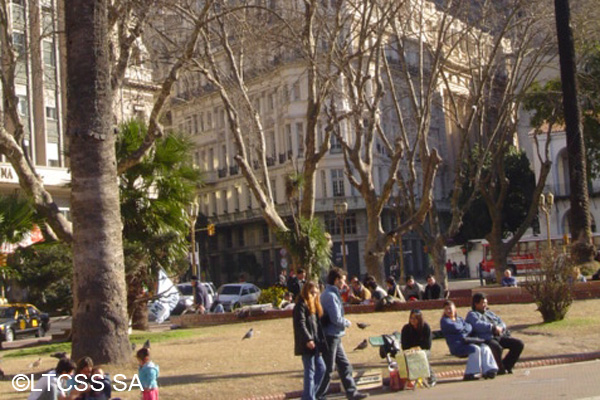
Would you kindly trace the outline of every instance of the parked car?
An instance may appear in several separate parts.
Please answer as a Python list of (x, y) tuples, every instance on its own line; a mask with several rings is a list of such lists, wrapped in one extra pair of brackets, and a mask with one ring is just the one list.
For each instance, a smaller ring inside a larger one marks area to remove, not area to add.
[(256, 285), (249, 283), (238, 283), (234, 284), (224, 284), (218, 289), (217, 298), (222, 304), (226, 311), (231, 311), (245, 305), (257, 304), (261, 291)]
[(34, 335), (37, 337), (43, 337), (50, 328), (50, 321), (47, 313), (43, 313), (33, 305), (22, 303), (16, 303), (14, 304), (8, 304), (0, 305), (0, 342), (11, 342), (19, 336)]
[[(185, 283), (180, 283), (176, 285), (180, 293), (180, 299), (172, 314), (176, 315), (180, 314), (185, 310), (190, 307), (194, 304), (193, 287), (191, 283), (187, 282)], [(200, 282), (206, 289), (208, 294), (209, 300), (209, 304), (212, 304), (216, 296), (216, 288), (212, 282)]]

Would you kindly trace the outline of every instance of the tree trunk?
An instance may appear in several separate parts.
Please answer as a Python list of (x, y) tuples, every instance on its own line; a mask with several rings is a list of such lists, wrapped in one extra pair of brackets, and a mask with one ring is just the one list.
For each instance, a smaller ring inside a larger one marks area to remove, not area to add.
[(70, 150), (72, 177), (71, 206), (73, 221), (73, 252), (74, 270), (73, 293), (74, 297), (72, 359), (89, 356), (98, 364), (129, 362), (131, 356), (127, 332), (128, 326), (121, 222), (115, 150), (115, 137), (112, 124), (112, 98), (108, 42), (107, 0), (66, 0), (67, 63), (67, 131), (70, 141)]
[(445, 268), (445, 264), (447, 259), (446, 242), (444, 235), (438, 235), (432, 243), (427, 243), (431, 256), (431, 261), (433, 262), (434, 274), (437, 282), (442, 286), (443, 290), (448, 290), (448, 280), (447, 273)]
[[(367, 200), (366, 204), (367, 218), (367, 228), (368, 232), (365, 244), (365, 262), (367, 273), (373, 276), (378, 282), (383, 283), (386, 277), (385, 276), (383, 263), (385, 254), (388, 244), (384, 235), (383, 232), (380, 215), (375, 206), (371, 206)], [(365, 200), (369, 198), (368, 196), (364, 196)]]
[(576, 263), (592, 262), (594, 252), (588, 249), (592, 248), (591, 234), (591, 222), (589, 210), (589, 198), (587, 188), (587, 180), (584, 145), (580, 110), (577, 93), (575, 52), (572, 31), (570, 27), (570, 9), (568, 0), (555, 0), (555, 12), (558, 41), (563, 99), (564, 113), (566, 129), (570, 190), (570, 218), (569, 222), (573, 243), (572, 254)]

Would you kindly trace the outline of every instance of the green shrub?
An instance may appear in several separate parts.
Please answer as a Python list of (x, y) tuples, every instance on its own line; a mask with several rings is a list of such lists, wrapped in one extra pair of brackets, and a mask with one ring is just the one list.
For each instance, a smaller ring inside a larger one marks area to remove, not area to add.
[(281, 302), (286, 291), (286, 289), (280, 286), (272, 286), (268, 288), (261, 291), (261, 294), (258, 300), (258, 303), (261, 304), (271, 303), (276, 308)]
[(573, 281), (573, 264), (571, 259), (565, 254), (559, 254), (555, 251), (550, 251), (543, 255), (541, 261), (539, 274), (535, 274), (528, 277), (525, 287), (532, 295), (539, 311), (542, 315), (544, 322), (550, 322), (559, 321), (564, 319), (573, 301), (572, 289)]

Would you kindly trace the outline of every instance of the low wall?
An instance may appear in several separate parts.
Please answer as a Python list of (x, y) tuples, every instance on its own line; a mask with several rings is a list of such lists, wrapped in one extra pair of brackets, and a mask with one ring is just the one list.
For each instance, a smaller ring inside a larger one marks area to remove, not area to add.
[[(183, 327), (205, 326), (284, 318), (291, 318), (292, 310), (258, 310), (248, 310), (243, 314), (230, 313), (214, 314), (189, 314), (171, 317), (171, 324)], [(524, 287), (482, 287), (477, 289), (452, 291), (450, 297), (458, 307), (467, 307), (471, 305), (471, 297), (473, 293), (478, 292), (485, 293), (490, 303), (495, 304), (528, 303), (533, 302), (533, 298)], [(385, 312), (390, 311), (402, 311), (417, 308), (424, 310), (441, 309), (445, 300), (441, 299), (389, 304), (379, 311)], [(600, 281), (576, 283), (573, 290), (574, 298), (578, 300), (600, 298)], [(375, 305), (370, 304), (366, 305), (345, 305), (345, 314), (358, 314), (375, 312)]]

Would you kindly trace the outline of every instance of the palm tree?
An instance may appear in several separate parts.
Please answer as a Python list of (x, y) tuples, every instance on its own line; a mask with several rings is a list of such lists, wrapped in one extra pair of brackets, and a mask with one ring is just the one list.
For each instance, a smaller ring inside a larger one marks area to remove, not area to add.
[[(185, 210), (194, 199), (201, 180), (201, 172), (190, 164), (192, 145), (184, 136), (172, 134), (157, 141), (155, 147), (143, 160), (120, 175), (121, 214), (123, 218), (123, 236), (125, 243), (126, 271), (126, 280), (128, 288), (128, 312), (133, 321), (133, 328), (143, 329), (147, 328), (147, 311), (143, 287), (153, 287), (159, 267), (174, 272), (180, 272), (181, 267), (187, 266), (186, 258), (189, 247), (187, 236), (190, 230), (190, 220)], [(117, 145), (117, 160), (127, 159), (130, 153), (139, 147), (147, 133), (147, 125), (133, 119), (121, 125)]]
[(13, 196), (0, 196), (0, 244), (4, 243), (15, 244), (21, 241), (34, 227), (35, 213), (33, 206), (29, 200)]
[(563, 97), (564, 117), (566, 129), (569, 177), (571, 192), (570, 197), (571, 211), (569, 223), (573, 244), (571, 252), (577, 264), (593, 261), (594, 250), (591, 238), (591, 219), (589, 209), (589, 196), (587, 188), (587, 175), (585, 159), (585, 150), (581, 120), (581, 114), (578, 99), (576, 77), (576, 65), (573, 35), (570, 25), (570, 9), (568, 0), (555, 0), (555, 11)]
[(109, 363), (124, 364), (131, 361), (131, 349), (127, 333), (128, 327), (124, 263), (117, 168), (115, 152), (115, 138), (113, 122), (113, 93), (111, 85), (111, 58), (107, 1), (66, 0), (64, 7), (65, 13), (67, 68), (66, 74), (67, 104), (66, 132), (69, 139), (70, 164), (72, 173), (71, 208), (73, 224), (73, 257), (74, 273), (73, 292), (74, 298), (72, 332), (72, 358), (76, 359), (88, 355), (96, 362), (102, 364)]

